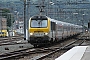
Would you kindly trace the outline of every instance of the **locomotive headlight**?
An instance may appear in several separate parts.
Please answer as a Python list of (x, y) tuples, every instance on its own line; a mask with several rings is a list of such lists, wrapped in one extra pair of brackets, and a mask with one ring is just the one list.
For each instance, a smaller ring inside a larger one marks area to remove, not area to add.
[(48, 33), (45, 33), (45, 35), (48, 35)]
[(33, 33), (30, 33), (30, 35), (33, 35)]
[(87, 29), (86, 31), (88, 31)]

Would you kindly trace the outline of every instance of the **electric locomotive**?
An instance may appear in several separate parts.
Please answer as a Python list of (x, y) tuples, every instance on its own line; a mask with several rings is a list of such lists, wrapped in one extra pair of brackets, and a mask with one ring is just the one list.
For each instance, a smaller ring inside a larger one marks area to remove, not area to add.
[(50, 20), (45, 16), (34, 16), (30, 18), (29, 23), (29, 31), (30, 35), (29, 33), (30, 37), (30, 40), (28, 40), (31, 44), (35, 45), (47, 43), (50, 39), (48, 35), (49, 35), (50, 31)]

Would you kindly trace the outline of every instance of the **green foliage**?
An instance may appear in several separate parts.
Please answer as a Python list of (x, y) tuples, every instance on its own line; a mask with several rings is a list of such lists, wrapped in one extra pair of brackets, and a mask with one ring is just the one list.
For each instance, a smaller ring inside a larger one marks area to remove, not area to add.
[(2, 9), (2, 11), (6, 13), (10, 13), (10, 10), (8, 9)]

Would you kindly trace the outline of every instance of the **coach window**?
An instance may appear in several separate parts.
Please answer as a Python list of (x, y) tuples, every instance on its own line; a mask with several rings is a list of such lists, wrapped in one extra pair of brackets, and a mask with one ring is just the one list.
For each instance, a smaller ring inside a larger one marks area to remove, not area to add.
[(56, 27), (55, 29), (56, 25), (55, 22), (51, 22), (51, 30), (54, 30), (55, 31)]

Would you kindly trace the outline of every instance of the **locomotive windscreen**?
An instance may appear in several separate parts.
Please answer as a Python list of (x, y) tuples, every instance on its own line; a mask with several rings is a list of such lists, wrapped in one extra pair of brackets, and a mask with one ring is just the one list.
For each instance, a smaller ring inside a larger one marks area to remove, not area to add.
[(47, 18), (48, 17), (42, 16), (35, 16), (31, 18), (31, 27), (34, 28), (43, 28), (47, 27), (48, 24), (46, 23), (48, 23)]
[(4, 34), (4, 32), (0, 32), (0, 34)]

